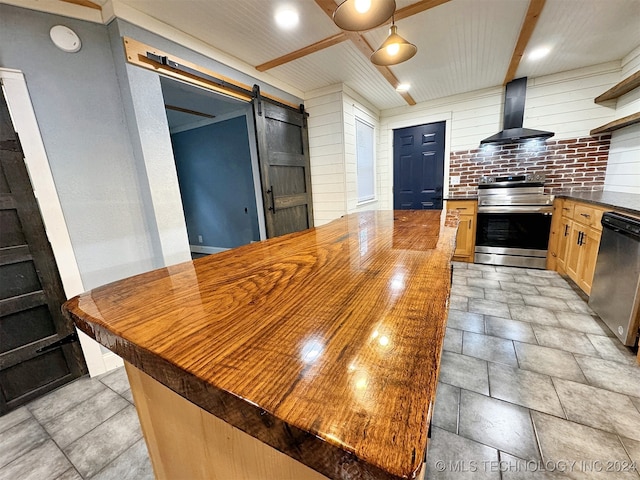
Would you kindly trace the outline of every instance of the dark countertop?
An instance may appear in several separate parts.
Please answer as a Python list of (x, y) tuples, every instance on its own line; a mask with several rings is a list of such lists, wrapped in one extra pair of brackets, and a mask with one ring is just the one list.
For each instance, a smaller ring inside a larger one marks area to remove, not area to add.
[(555, 197), (576, 200), (626, 211), (636, 214), (640, 214), (640, 194), (635, 194), (619, 192), (605, 191), (572, 191), (568, 192), (558, 192), (554, 193)]

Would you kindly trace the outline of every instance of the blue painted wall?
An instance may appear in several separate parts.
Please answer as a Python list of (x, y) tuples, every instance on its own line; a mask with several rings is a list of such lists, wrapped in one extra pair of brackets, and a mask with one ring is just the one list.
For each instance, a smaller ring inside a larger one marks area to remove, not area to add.
[[(246, 117), (243, 116), (171, 135), (190, 245), (232, 248), (260, 239), (250, 154)], [(198, 234), (204, 238), (202, 244), (198, 240)]]

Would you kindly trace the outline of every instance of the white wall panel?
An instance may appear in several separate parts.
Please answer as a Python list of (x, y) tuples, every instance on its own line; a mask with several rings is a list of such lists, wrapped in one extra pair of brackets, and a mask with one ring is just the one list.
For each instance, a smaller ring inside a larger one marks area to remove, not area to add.
[(611, 146), (605, 181), (605, 190), (640, 194), (640, 125), (633, 125), (617, 131), (613, 132), (612, 137)]
[[(605, 190), (640, 194), (640, 125), (636, 124), (613, 132), (612, 135), (610, 152), (605, 179)], [(640, 111), (640, 88), (637, 88), (617, 99), (615, 113), (617, 119)], [(619, 78), (621, 80), (640, 70), (640, 46), (623, 59), (622, 72)]]
[(319, 226), (345, 214), (345, 187), (342, 101), (342, 92), (331, 91), (327, 93), (321, 93), (305, 100), (305, 108), (309, 113), (308, 125), (314, 216), (314, 225)]

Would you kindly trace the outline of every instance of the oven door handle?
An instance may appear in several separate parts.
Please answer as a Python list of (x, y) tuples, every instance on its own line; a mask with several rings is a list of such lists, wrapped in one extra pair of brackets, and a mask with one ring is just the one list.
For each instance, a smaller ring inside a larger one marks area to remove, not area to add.
[(478, 206), (478, 213), (496, 214), (513, 213), (535, 213), (548, 215), (552, 215), (553, 207), (549, 205), (539, 206), (533, 206), (529, 205), (521, 206)]

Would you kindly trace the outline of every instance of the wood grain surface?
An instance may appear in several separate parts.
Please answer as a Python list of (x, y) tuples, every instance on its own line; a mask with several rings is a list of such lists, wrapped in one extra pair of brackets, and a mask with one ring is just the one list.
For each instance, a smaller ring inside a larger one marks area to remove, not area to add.
[(153, 378), (209, 412), (332, 479), (388, 479), (413, 478), (422, 465), (433, 406), (446, 323), (451, 275), (451, 260), (455, 246), (457, 211), (376, 211), (348, 215), (329, 224), (128, 278), (93, 290), (67, 301), (63, 308), (80, 329)]

